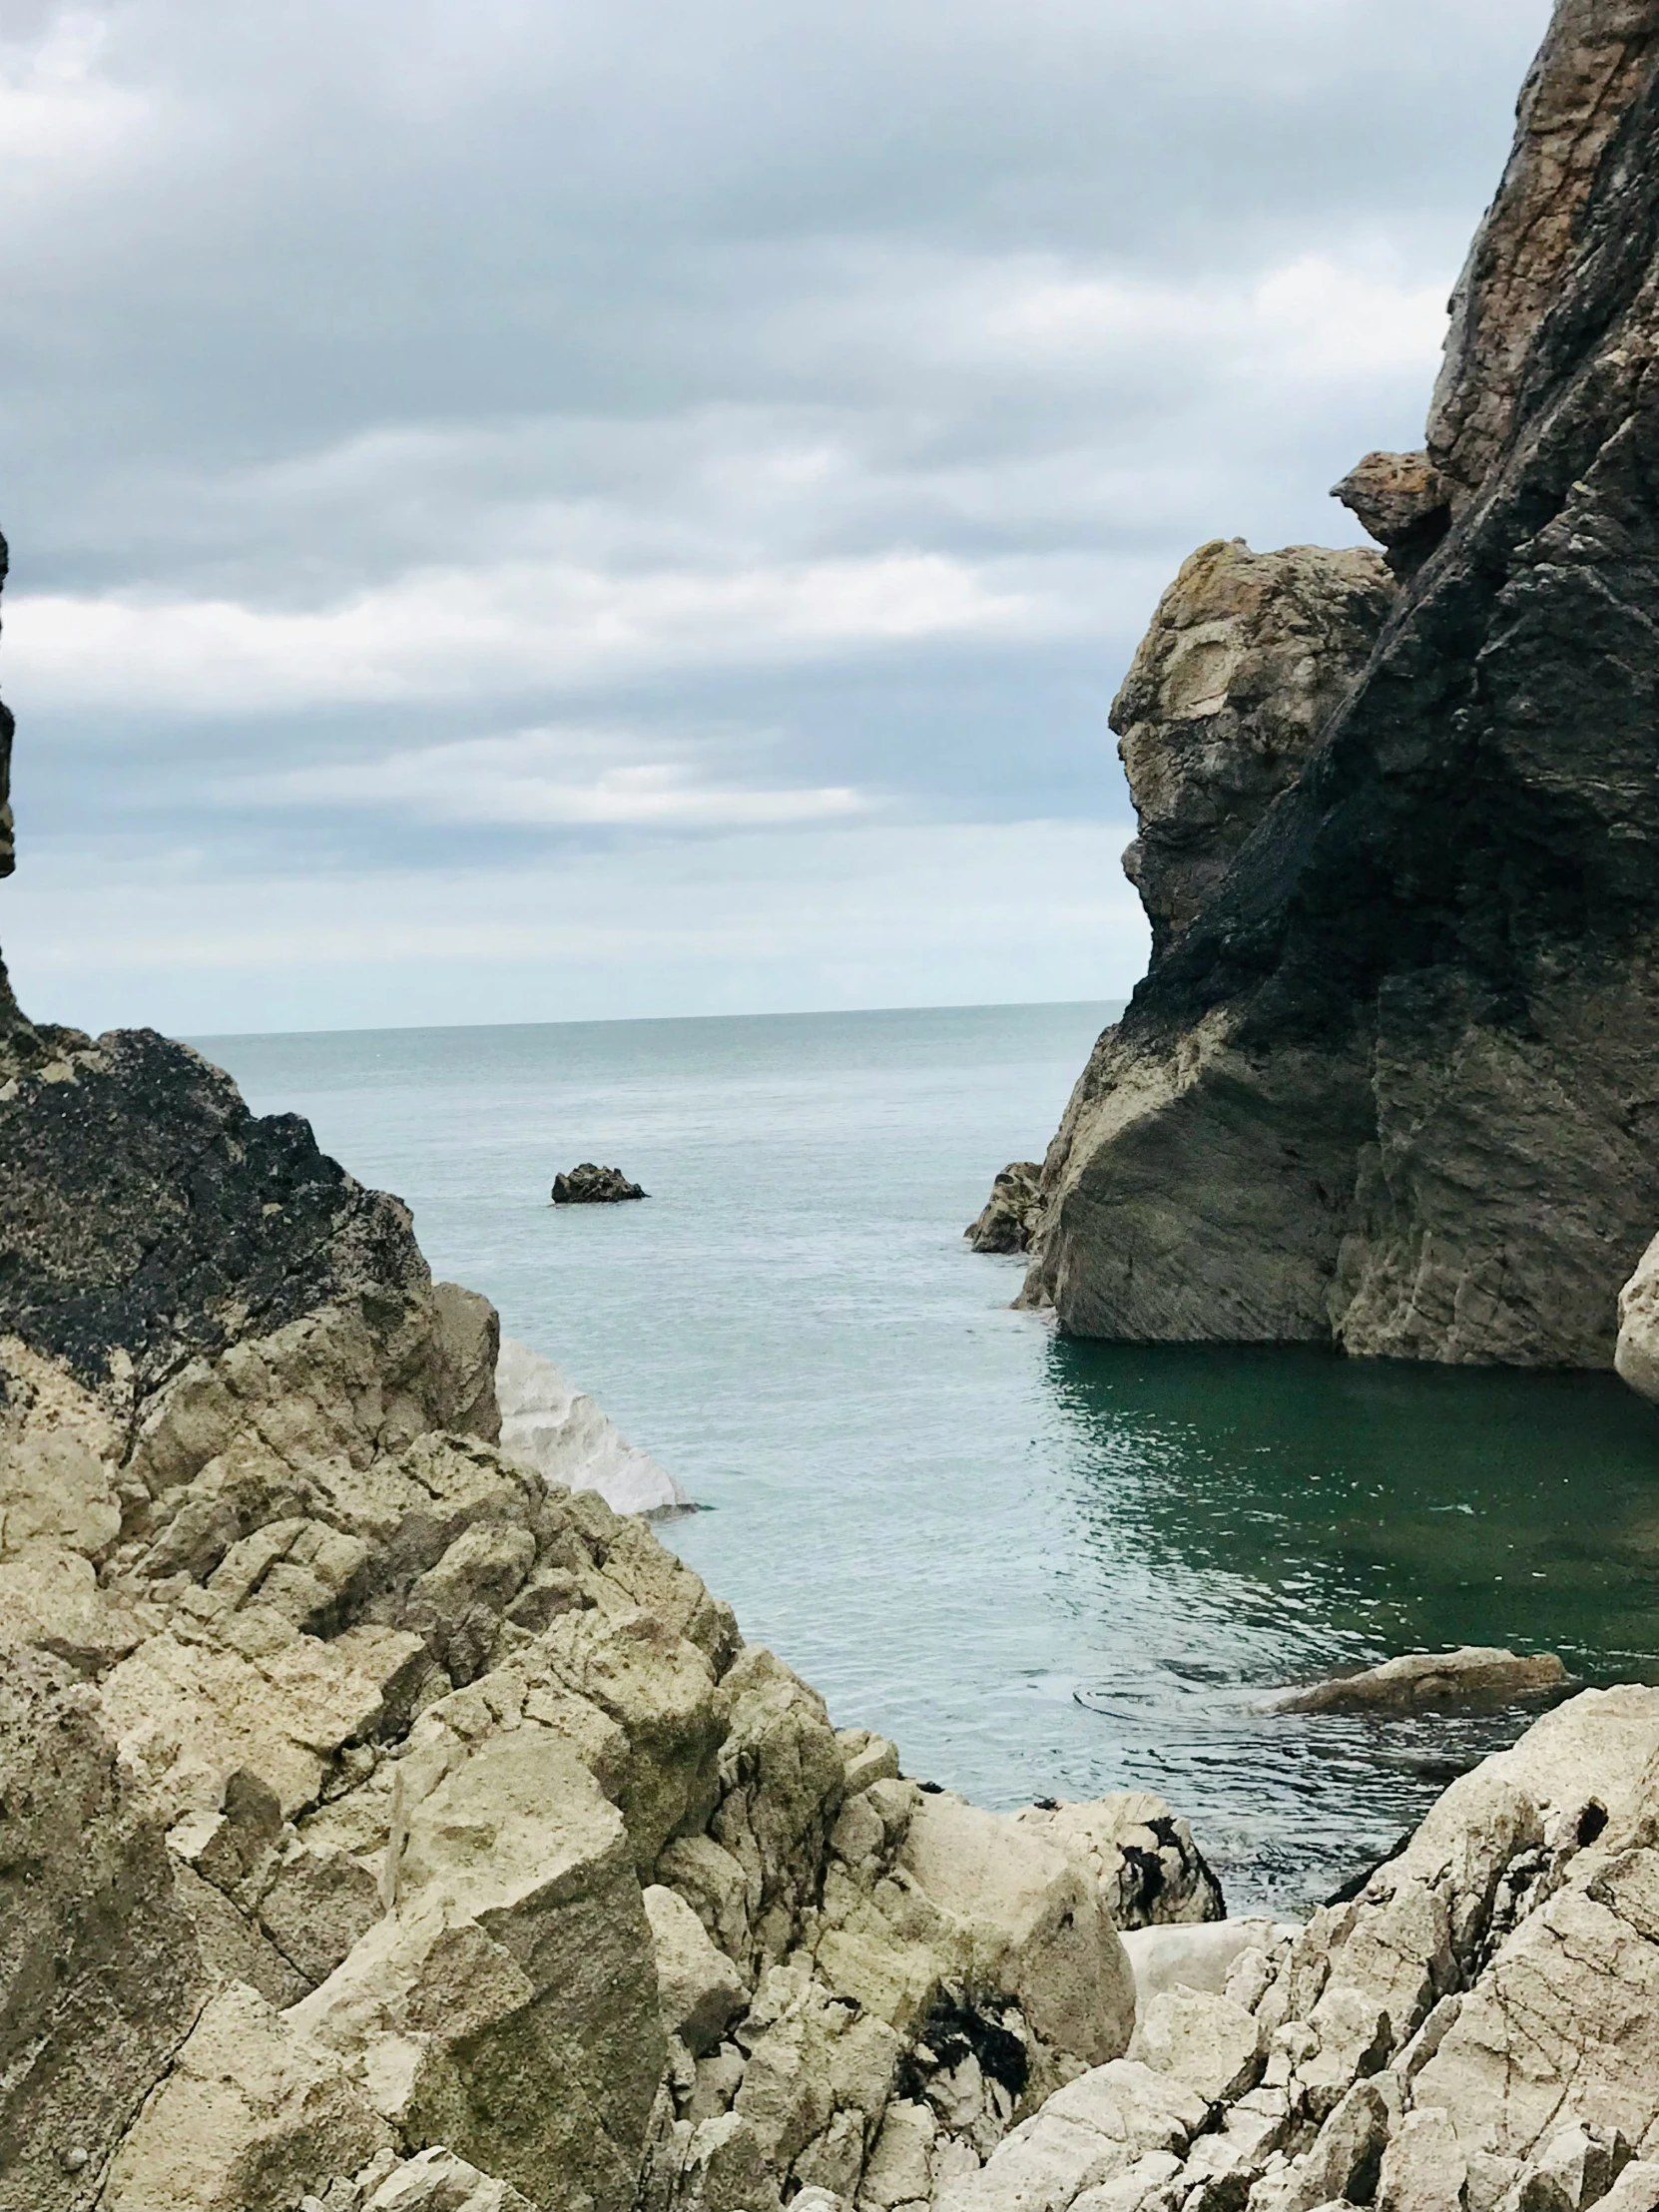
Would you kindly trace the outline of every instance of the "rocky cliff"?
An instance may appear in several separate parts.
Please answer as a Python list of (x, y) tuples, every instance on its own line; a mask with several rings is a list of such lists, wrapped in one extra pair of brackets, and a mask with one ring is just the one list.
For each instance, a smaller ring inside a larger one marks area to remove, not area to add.
[(1154, 959), (1123, 1020), (1100, 1039), (1048, 1154), (1026, 1303), (1052, 1305), (1069, 1331), (1110, 1338), (1335, 1342), (1353, 1353), (1466, 1362), (1607, 1366), (1614, 1352), (1617, 1296), (1659, 1217), (1659, 11), (1647, 0), (1562, 0), (1521, 99), (1515, 150), (1459, 282), (1424, 454), (1369, 457), (1338, 490), (1386, 547), (1387, 569), (1364, 556), (1209, 547), (1193, 558), (1161, 607), (1113, 715), (1142, 829), (1130, 862), (1154, 925)]

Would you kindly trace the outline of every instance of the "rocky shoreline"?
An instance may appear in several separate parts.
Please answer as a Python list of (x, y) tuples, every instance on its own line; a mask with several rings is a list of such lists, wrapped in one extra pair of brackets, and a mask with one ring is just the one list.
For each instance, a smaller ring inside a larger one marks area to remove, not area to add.
[[(1298, 1929), (1234, 1921), (1188, 1824), (1145, 1793), (991, 1814), (903, 1771), (897, 1746), (847, 1727), (651, 1533), (586, 1485), (662, 1477), (466, 1289), (433, 1281), (399, 1202), (358, 1185), (292, 1116), (256, 1118), (219, 1069), (149, 1030), (93, 1037), (27, 1019), (0, 975), (0, 2212), (1654, 2212), (1659, 2205), (1659, 1689), (1581, 1690), (1447, 1790), (1401, 1849)], [(1611, 1358), (1613, 1294), (1659, 1213), (1642, 1112), (1649, 1037), (1637, 913), (1648, 890), (1630, 705), (1595, 693), (1553, 752), (1536, 743), (1495, 795), (1480, 752), (1526, 682), (1556, 684), (1594, 595), (1609, 652), (1652, 619), (1631, 596), (1647, 540), (1649, 140), (1659, 16), (1625, 0), (1565, 0), (1524, 100), (1521, 145), (1462, 291), (1427, 476), (1372, 461), (1354, 479), (1390, 557), (1211, 550), (1186, 572), (1130, 687), (1136, 758), (1180, 698), (1191, 743), (1145, 810), (1137, 873), (1160, 931), (1153, 976), (1101, 1051), (1043, 1172), (1034, 1282), (1073, 1327), (1304, 1336), (1441, 1358)], [(1517, 856), (1500, 957), (1442, 856), (1536, 833), (1554, 857)], [(1330, 882), (1394, 878), (1440, 930), (1412, 936), (1381, 890), (1352, 956), (1332, 957)], [(1642, 1388), (1659, 1377), (1659, 1257), (1626, 1292), (1623, 1370)], [(1410, 832), (1408, 820), (1473, 761), (1485, 816)], [(1440, 1696), (1445, 1665), (1385, 1670), (1342, 1694)], [(1513, 1136), (1527, 1087), (1555, 1103), (1563, 1135), (1529, 1149)], [(1588, 1035), (1591, 1081), (1561, 1105), (1547, 1071)], [(1194, 777), (1232, 795), (1216, 820), (1193, 808)], [(1364, 1228), (1351, 1215), (1355, 1145), (1369, 1163)], [(1030, 1192), (1010, 1186), (999, 1236), (1020, 1233)], [(1421, 957), (1378, 980), (1384, 937)], [(1211, 1163), (1202, 1222), (1189, 1196), (1197, 1153)], [(1570, 884), (1549, 839), (1579, 826)]]

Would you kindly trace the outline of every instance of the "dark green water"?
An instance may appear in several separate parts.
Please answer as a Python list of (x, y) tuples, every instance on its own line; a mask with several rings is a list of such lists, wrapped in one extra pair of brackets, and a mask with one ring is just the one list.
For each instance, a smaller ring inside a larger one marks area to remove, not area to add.
[[(711, 1507), (663, 1532), (737, 1608), (747, 1635), (770, 1643), (828, 1696), (835, 1716), (894, 1734), (908, 1768), (995, 1804), (1154, 1786), (1190, 1817), (1237, 1907), (1303, 1908), (1381, 1852), (1427, 1806), (1447, 1770), (1516, 1733), (1526, 1716), (1398, 1721), (1264, 1716), (1254, 1708), (1272, 1687), (1407, 1649), (1480, 1640), (1555, 1651), (1588, 1680), (1659, 1679), (1659, 1417), (1609, 1377), (1427, 1371), (1293, 1352), (1125, 1349), (1060, 1342), (1041, 1319), (1009, 1312), (1019, 1264), (973, 1257), (959, 1235), (998, 1166), (1041, 1149), (1107, 1008), (1068, 1006), (233, 1039), (208, 1044), (262, 1110), (300, 1110), (355, 1173), (405, 1196), (434, 1267), (491, 1295), (509, 1329), (555, 1359)], [(643, 1206), (552, 1210), (551, 1173), (585, 1157), (620, 1165), (654, 1195)]]

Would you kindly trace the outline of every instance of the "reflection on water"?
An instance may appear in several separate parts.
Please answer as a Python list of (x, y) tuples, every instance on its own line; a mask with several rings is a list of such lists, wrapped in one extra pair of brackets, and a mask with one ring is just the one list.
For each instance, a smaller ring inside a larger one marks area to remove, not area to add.
[(1426, 1369), (1286, 1350), (1110, 1347), (1054, 1341), (1046, 1366), (1072, 1465), (1076, 1542), (1060, 1580), (1100, 1658), (1076, 1695), (1115, 1734), (1129, 1768), (1179, 1803), (1200, 1800), (1235, 1891), (1300, 1902), (1349, 1872), (1356, 1830), (1380, 1840), (1470, 1759), (1509, 1740), (1527, 1716), (1262, 1716), (1262, 1688), (1409, 1650), (1476, 1642), (1555, 1651), (1585, 1680), (1659, 1679), (1659, 1442), (1653, 1414), (1610, 1377)]
[[(263, 1109), (300, 1110), (358, 1175), (406, 1197), (433, 1266), (494, 1298), (509, 1329), (552, 1356), (710, 1507), (664, 1534), (846, 1721), (893, 1734), (909, 1768), (998, 1806), (1138, 1785), (1163, 1789), (1223, 1869), (1235, 1907), (1317, 1900), (1395, 1840), (1453, 1765), (1513, 1733), (1521, 1720), (1267, 1718), (1252, 1709), (1264, 1688), (1407, 1648), (1481, 1640), (1555, 1650), (1589, 1679), (1652, 1675), (1659, 1646), (1659, 1419), (1612, 1381), (1353, 1364), (1297, 1352), (1139, 1351), (1056, 1342), (1042, 1320), (1009, 1312), (1019, 1264), (970, 1256), (960, 1239), (997, 1166), (1029, 1152), (1054, 1122), (1106, 1008), (1027, 1007), (223, 1040), (211, 1048)], [(585, 1157), (616, 1163), (654, 1194), (637, 1207), (552, 1209), (552, 1172)]]

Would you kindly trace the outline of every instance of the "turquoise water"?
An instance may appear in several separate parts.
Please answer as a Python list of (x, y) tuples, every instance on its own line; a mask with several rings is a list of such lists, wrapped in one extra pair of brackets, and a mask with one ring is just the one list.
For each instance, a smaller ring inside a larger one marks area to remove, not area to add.
[[(1271, 1686), (1402, 1649), (1473, 1640), (1554, 1649), (1588, 1679), (1659, 1678), (1659, 1419), (1608, 1377), (1439, 1372), (1288, 1352), (1102, 1347), (1060, 1341), (1041, 1318), (1009, 1312), (1020, 1264), (971, 1255), (959, 1234), (1005, 1160), (1039, 1154), (1108, 1007), (1066, 1006), (205, 1039), (260, 1111), (298, 1110), (359, 1177), (403, 1196), (434, 1269), (488, 1293), (508, 1330), (554, 1358), (710, 1508), (662, 1531), (741, 1615), (826, 1695), (835, 1716), (894, 1734), (909, 1770), (997, 1806), (1134, 1785), (1157, 1788), (1191, 1818), (1236, 1907), (1304, 1907), (1388, 1846), (1456, 1764), (1515, 1732), (1520, 1718), (1395, 1722), (1261, 1716), (1252, 1707)], [(640, 1206), (552, 1210), (551, 1175), (585, 1157), (620, 1166), (653, 1194)]]

